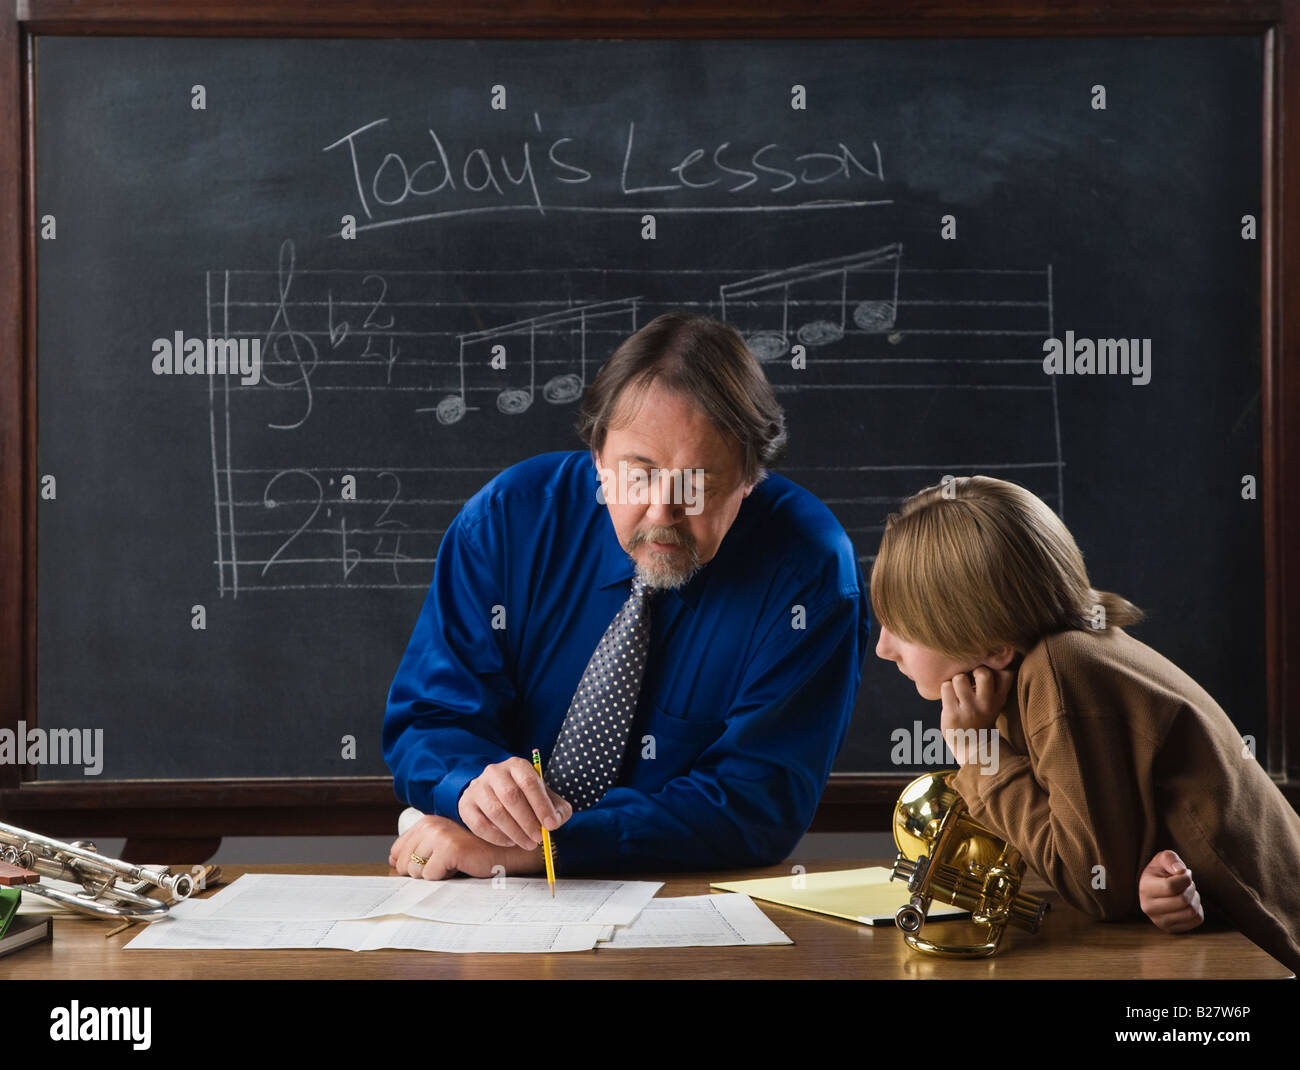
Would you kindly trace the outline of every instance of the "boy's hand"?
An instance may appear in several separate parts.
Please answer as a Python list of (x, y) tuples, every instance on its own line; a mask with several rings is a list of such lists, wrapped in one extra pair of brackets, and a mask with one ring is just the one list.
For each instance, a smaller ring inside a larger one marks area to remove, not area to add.
[(1141, 909), (1153, 923), (1166, 932), (1179, 933), (1192, 929), (1203, 923), (1204, 915), (1199, 896), (1190, 871), (1175, 851), (1165, 850), (1155, 855), (1139, 877), (1139, 898)]
[(945, 733), (951, 729), (991, 729), (1005, 702), (1011, 685), (1015, 678), (1015, 672), (1006, 669), (996, 670), (980, 665), (970, 674), (961, 673), (941, 685), (942, 714), (941, 727)]
[(1016, 674), (1012, 671), (991, 669), (986, 666), (976, 666), (971, 676), (961, 673), (941, 685), (942, 712), (941, 717), (941, 732), (957, 763), (961, 765), (975, 764), (979, 751), (978, 746), (966, 746), (971, 739), (966, 730), (992, 731)]

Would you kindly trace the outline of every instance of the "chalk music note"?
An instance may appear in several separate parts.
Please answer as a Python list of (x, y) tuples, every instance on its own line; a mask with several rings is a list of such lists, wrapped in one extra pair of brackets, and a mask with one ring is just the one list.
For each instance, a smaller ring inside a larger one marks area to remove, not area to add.
[[(783, 357), (791, 347), (791, 311), (802, 320), (794, 330), (794, 339), (810, 348), (839, 341), (845, 336), (851, 303), (853, 322), (861, 332), (880, 333), (893, 329), (896, 321), (902, 246), (896, 242), (876, 249), (799, 265), (720, 286), (721, 318), (728, 323), (738, 318), (759, 325), (745, 334), (745, 341), (760, 361), (769, 362)], [(779, 306), (780, 329), (775, 328), (773, 306)]]
[[(294, 279), (295, 259), (294, 245), (291, 239), (285, 239), (279, 249), (277, 269), (277, 284), (278, 298), (275, 315), (262, 345), (262, 351), (270, 357), (263, 363), (262, 380), (272, 388), (294, 388), (300, 386), (304, 392), (304, 408), (301, 418), (290, 424), (268, 424), (275, 430), (293, 430), (303, 425), (311, 414), (313, 406), (311, 378), (319, 363), (319, 354), (315, 343), (307, 332), (295, 329), (290, 323), (289, 310), (289, 294)], [(276, 370), (281, 366), (288, 366), (293, 372), (293, 378), (276, 379)], [(282, 350), (282, 344), (287, 342), (290, 356), (286, 357)]]
[[(864, 458), (816, 453), (789, 473), (809, 490), (835, 503), (837, 517), (865, 552), (879, 541), (883, 505), (948, 472), (989, 471), (1025, 483), (1058, 510), (1065, 496), (1055, 380), (1041, 374), (1041, 342), (1054, 334), (1052, 268), (908, 266), (908, 310), (900, 318), (901, 248), (890, 246), (773, 272), (747, 260), (702, 270), (638, 267), (632, 275), (645, 296), (611, 302), (628, 277), (605, 268), (404, 271), (373, 263), (359, 270), (318, 269), (294, 258), (293, 243), (284, 243), (277, 264), (208, 272), (208, 337), (276, 336), (278, 357), (265, 345), (264, 384), (244, 389), (227, 377), (209, 378), (211, 473), (217, 551), (212, 560), (222, 598), (307, 590), (426, 592), (439, 541), (465, 501), (514, 458), (515, 428), (466, 427), (468, 415), (496, 418), (502, 389), (519, 391), (544, 434), (554, 433), (558, 406), (575, 403), (600, 364), (641, 322), (673, 309), (694, 308), (717, 315), (720, 290), (729, 321), (750, 335), (768, 329), (780, 339), (773, 352), (845, 331), (842, 343), (822, 343), (815, 375), (800, 374), (782, 361), (767, 368), (795, 427), (824, 423), (826, 396), (856, 397), (875, 414)], [(978, 443), (979, 454), (918, 457), (904, 446), (909, 428), (927, 418), (953, 429), (948, 441)], [(384, 372), (362, 344), (372, 330), (381, 359), (386, 342), (405, 351)], [(316, 401), (305, 428), (267, 433), (268, 423), (296, 421)], [(341, 471), (358, 477), (357, 498), (343, 498), (336, 485)], [(508, 370), (490, 366), (490, 345), (507, 346)], [(459, 433), (476, 437), (470, 456), (447, 439)], [(889, 346), (901, 321), (915, 346)], [(303, 468), (302, 457), (329, 454), (329, 467)], [(420, 434), (406, 432), (414, 412)], [(447, 449), (428, 452), (428, 439)]]
[[(498, 389), (496, 401), (498, 410), (506, 415), (520, 415), (531, 407), (536, 397), (537, 370), (539, 365), (556, 364), (577, 368), (577, 372), (566, 370), (550, 376), (542, 385), (541, 396), (550, 404), (567, 404), (579, 399), (585, 389), (588, 335), (594, 321), (613, 317), (630, 316), (629, 334), (636, 330), (636, 303), (642, 298), (632, 297), (568, 308), (458, 336), (460, 392), (443, 398), (435, 409), (436, 417), (444, 424), (456, 423), (467, 411), (465, 376), (467, 353), (472, 347), (489, 345), (489, 362), (504, 358), (506, 370), (518, 366), (519, 358), (511, 355), (508, 340), (527, 338), (527, 386), (513, 384)], [(574, 333), (578, 335), (576, 360), (571, 340)]]

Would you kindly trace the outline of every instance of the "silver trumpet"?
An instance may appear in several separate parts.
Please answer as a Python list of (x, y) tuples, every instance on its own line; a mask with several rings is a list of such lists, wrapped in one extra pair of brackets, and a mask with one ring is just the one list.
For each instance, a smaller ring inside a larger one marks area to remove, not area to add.
[(108, 918), (123, 918), (146, 921), (158, 920), (168, 915), (169, 903), (143, 893), (150, 888), (162, 889), (174, 902), (188, 898), (195, 885), (189, 874), (138, 866), (100, 854), (94, 844), (88, 841), (65, 843), (0, 822), (0, 860), (33, 872), (41, 877), (81, 884), (82, 891), (70, 892), (48, 885), (44, 880), (20, 886), (21, 890), (44, 897), (76, 911)]

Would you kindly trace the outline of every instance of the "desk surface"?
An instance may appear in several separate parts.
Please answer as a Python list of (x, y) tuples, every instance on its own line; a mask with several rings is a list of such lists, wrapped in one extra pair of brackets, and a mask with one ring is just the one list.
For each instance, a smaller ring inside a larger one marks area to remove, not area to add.
[[(1292, 973), (1238, 932), (1213, 927), (1177, 937), (1162, 933), (1146, 920), (1100, 924), (1067, 906), (1040, 882), (1028, 881), (1026, 890), (1045, 895), (1053, 904), (1039, 935), (1009, 931), (997, 956), (980, 960), (948, 960), (909, 951), (895, 928), (876, 928), (762, 902), (758, 905), (795, 943), (789, 946), (612, 950), (543, 954), (444, 954), (395, 950), (360, 952), (333, 950), (197, 951), (122, 950), (135, 929), (104, 938), (115, 923), (86, 918), (56, 918), (53, 942), (0, 959), (0, 978), (63, 979), (321, 978), (710, 979), (722, 978), (917, 979), (1058, 979), (1287, 978)], [(789, 874), (788, 865), (763, 869), (666, 876), (659, 897), (708, 894), (710, 881)], [(377, 875), (393, 872), (384, 865), (221, 866), (226, 883), (245, 871)], [(850, 858), (812, 865), (810, 871), (854, 868), (873, 863)]]

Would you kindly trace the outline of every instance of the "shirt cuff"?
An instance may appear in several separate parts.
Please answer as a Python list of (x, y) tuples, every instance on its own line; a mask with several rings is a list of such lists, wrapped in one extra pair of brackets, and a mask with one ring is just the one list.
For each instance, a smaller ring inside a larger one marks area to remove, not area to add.
[(461, 766), (446, 773), (435, 787), (433, 793), (434, 814), (456, 821), (464, 827), (464, 823), (459, 814), (458, 807), (460, 796), (471, 781), (481, 774), (483, 769), (475, 770)]

